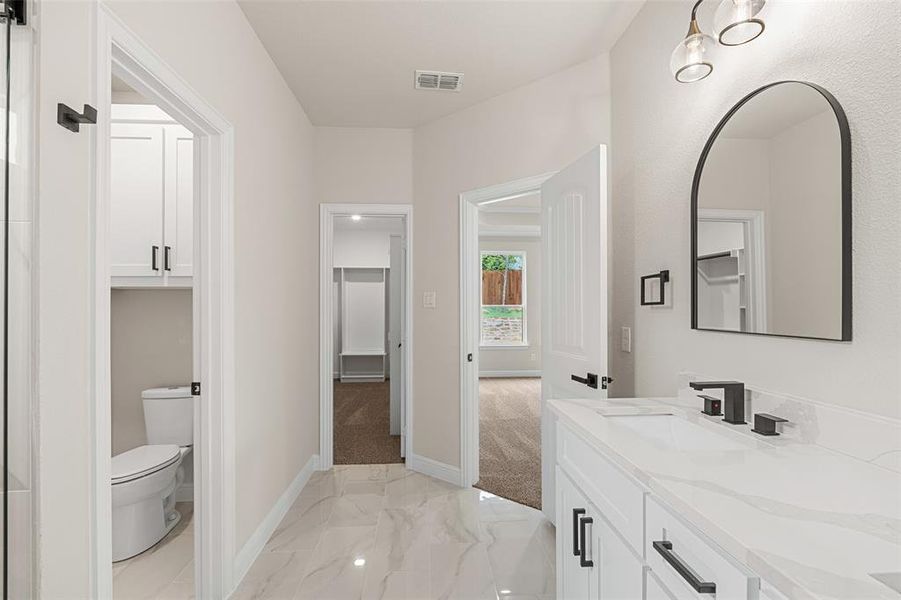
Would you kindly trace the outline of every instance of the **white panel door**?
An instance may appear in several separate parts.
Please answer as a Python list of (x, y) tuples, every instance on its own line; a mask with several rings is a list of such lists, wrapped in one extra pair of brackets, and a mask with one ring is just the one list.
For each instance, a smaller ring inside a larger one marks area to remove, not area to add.
[[(389, 319), (388, 330), (390, 387), (389, 435), (401, 435), (402, 431), (401, 411), (403, 392), (403, 299), (405, 295), (403, 288), (403, 279), (405, 271), (402, 236), (391, 234), (389, 254), (390, 258), (388, 275), (389, 279)], [(400, 449), (403, 453), (403, 442)]]
[(170, 276), (191, 276), (193, 260), (193, 209), (195, 181), (193, 176), (194, 156), (193, 134), (181, 125), (166, 125), (164, 129), (165, 145), (165, 211), (164, 268)]
[(111, 276), (160, 276), (163, 272), (162, 254), (164, 201), (163, 132), (161, 125), (143, 124), (111, 124), (110, 159), (111, 166), (110, 195)]
[[(541, 220), (543, 281), (542, 292), (542, 466), (543, 510), (549, 518), (554, 518), (554, 482), (555, 444), (553, 422), (545, 414), (546, 400), (554, 398), (578, 398), (601, 399), (606, 397), (604, 379), (607, 375), (607, 293), (608, 217), (606, 147), (599, 146), (548, 179), (541, 187)], [(592, 385), (573, 380), (573, 376), (586, 380), (593, 376)]]

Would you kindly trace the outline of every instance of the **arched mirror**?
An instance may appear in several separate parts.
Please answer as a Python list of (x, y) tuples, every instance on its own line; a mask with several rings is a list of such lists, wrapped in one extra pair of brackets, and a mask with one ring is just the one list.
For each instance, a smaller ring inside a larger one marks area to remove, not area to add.
[(714, 130), (701, 154), (692, 188), (692, 327), (696, 329), (845, 341), (851, 340), (851, 200), (850, 133), (846, 117), (838, 101), (826, 90), (811, 83), (788, 81), (768, 85), (749, 94), (727, 113)]

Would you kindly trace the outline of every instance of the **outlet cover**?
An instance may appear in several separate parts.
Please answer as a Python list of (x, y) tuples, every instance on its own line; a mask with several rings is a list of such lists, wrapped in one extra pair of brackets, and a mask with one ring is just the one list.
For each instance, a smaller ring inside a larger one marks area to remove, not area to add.
[(423, 308), (433, 309), (436, 308), (437, 300), (437, 293), (434, 291), (427, 291), (423, 293)]

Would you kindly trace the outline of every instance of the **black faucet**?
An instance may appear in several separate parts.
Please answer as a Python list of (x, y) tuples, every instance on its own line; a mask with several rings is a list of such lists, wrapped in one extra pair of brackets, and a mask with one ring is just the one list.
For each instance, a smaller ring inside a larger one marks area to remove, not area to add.
[(689, 385), (694, 390), (720, 389), (724, 389), (724, 421), (733, 424), (745, 424), (744, 409), (745, 394), (744, 393), (744, 383), (735, 381), (711, 381), (707, 382), (690, 382)]

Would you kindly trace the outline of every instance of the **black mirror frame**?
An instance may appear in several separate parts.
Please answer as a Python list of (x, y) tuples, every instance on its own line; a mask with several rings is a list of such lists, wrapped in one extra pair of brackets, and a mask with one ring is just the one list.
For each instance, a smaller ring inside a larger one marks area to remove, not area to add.
[[(693, 179), (691, 197), (691, 324), (693, 330), (751, 335), (846, 342), (852, 340), (852, 221), (851, 136), (848, 121), (842, 106), (832, 94), (819, 85), (803, 81), (785, 80), (772, 83), (759, 88), (744, 97), (725, 114), (709, 137), (700, 156)], [(841, 186), (842, 202), (842, 319), (840, 338), (828, 338), (760, 332), (748, 332), (720, 329), (702, 328), (698, 326), (697, 285), (697, 234), (698, 194), (701, 177), (708, 155), (719, 134), (728, 122), (746, 103), (759, 94), (775, 86), (789, 83), (806, 85), (817, 91), (827, 100), (834, 112), (840, 131), (842, 182)]]

